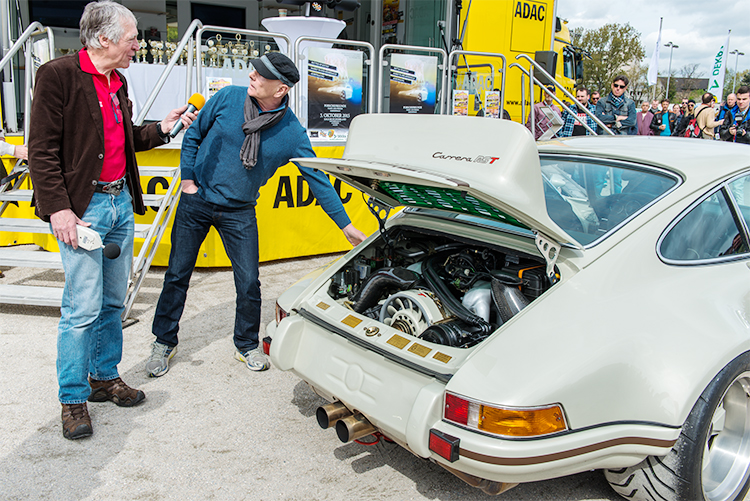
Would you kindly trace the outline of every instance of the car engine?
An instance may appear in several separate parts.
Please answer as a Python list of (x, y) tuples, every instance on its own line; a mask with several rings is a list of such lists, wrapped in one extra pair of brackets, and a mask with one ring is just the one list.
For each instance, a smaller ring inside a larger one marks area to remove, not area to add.
[(377, 320), (408, 335), (430, 342), (453, 347), (468, 348), (482, 341), (550, 287), (554, 280), (546, 277), (544, 260), (540, 257), (525, 255), (513, 250), (504, 249), (414, 228), (396, 227), (384, 233), (332, 277), (328, 292), (330, 296), (356, 312)]

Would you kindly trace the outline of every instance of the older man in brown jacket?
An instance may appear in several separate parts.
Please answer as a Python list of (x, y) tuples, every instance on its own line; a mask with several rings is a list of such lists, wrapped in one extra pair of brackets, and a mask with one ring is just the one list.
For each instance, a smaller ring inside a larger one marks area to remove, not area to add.
[[(137, 47), (136, 19), (128, 9), (111, 1), (88, 3), (80, 20), (82, 51), (47, 62), (38, 70), (32, 107), (29, 140), (29, 166), (34, 188), (34, 200), (37, 216), (50, 223), (52, 231), (59, 242), (65, 280), (58, 334), (57, 368), (64, 437), (72, 440), (89, 436), (93, 432), (86, 401), (111, 401), (120, 406), (134, 406), (145, 398), (144, 392), (129, 387), (120, 379), (117, 368), (122, 352), (122, 313), (131, 268), (134, 227), (134, 210), (142, 215), (145, 211), (134, 152), (149, 149), (168, 142), (168, 134), (187, 107), (174, 110), (160, 123), (137, 127), (132, 125), (130, 104), (125, 79), (114, 69), (128, 67)], [(87, 251), (78, 246), (77, 229), (81, 225), (98, 232), (103, 242), (117, 244), (122, 252), (116, 259), (105, 259), (101, 249)], [(182, 119), (186, 126), (192, 121), (193, 116)]]

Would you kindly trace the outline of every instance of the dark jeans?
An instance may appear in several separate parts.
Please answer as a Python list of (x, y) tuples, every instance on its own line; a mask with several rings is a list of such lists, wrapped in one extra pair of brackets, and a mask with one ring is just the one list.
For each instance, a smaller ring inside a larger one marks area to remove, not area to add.
[(190, 278), (195, 265), (200, 247), (212, 225), (217, 229), (232, 265), (236, 292), (236, 307), (234, 333), (235, 347), (242, 352), (256, 348), (259, 343), (258, 338), (261, 304), (257, 224), (253, 206), (239, 209), (228, 208), (206, 202), (197, 194), (186, 194), (182, 193), (176, 213), (171, 236), (171, 249), (168, 269), (165, 275), (164, 284), (156, 309), (152, 329), (158, 342), (171, 346), (178, 345), (179, 321), (183, 312)]

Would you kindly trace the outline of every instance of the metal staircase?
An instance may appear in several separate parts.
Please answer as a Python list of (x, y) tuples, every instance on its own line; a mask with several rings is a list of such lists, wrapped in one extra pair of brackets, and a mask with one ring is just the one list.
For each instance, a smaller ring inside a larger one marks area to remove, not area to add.
[[(133, 306), (139, 289), (145, 278), (170, 219), (176, 207), (180, 192), (180, 180), (179, 167), (139, 166), (141, 177), (160, 177), (169, 180), (169, 186), (164, 194), (144, 194), (144, 205), (157, 209), (152, 224), (135, 224), (135, 244), (142, 242), (140, 250), (134, 257), (129, 290), (122, 318), (126, 320)], [(6, 213), (10, 203), (29, 208), (33, 192), (29, 178), (28, 167), (19, 161), (0, 185), (0, 231), (21, 234), (52, 234), (49, 224), (37, 218), (26, 218), (8, 217)], [(61, 305), (64, 282), (44, 286), (9, 284), (0, 279), (0, 303), (34, 305), (57, 307)], [(30, 109), (36, 65), (32, 64), (33, 38), (45, 35), (49, 38), (49, 54), (54, 54), (54, 42), (52, 31), (35, 22), (30, 25), (0, 62), (0, 71), (11, 66), (14, 55), (23, 49), (25, 53), (26, 67), (26, 110)], [(0, 266), (46, 269), (63, 269), (59, 253), (40, 250), (30, 250), (26, 247), (0, 247)], [(27, 111), (23, 137), (28, 138), (29, 126), (29, 115)]]
[[(139, 289), (149, 269), (168, 223), (177, 204), (180, 178), (179, 167), (141, 166), (140, 171), (142, 177), (162, 177), (170, 180), (170, 185), (165, 194), (144, 194), (144, 202), (146, 206), (159, 207), (152, 224), (135, 224), (135, 238), (137, 243), (141, 238), (143, 243), (139, 252), (134, 258), (130, 286), (123, 314), (123, 320), (127, 318), (134, 303)], [(49, 224), (39, 219), (17, 218), (3, 217), (5, 209), (10, 202), (31, 203), (32, 190), (14, 188), (22, 184), (29, 172), (25, 170), (12, 186), (10, 182), (0, 186), (0, 200), (3, 204), (0, 214), (0, 232), (47, 234), (52, 234)], [(0, 281), (0, 303), (9, 304), (22, 304), (48, 306), (60, 306), (63, 288), (63, 282), (56, 286), (33, 286), (5, 284)], [(52, 252), (28, 250), (24, 248), (0, 247), (0, 266), (51, 269), (63, 269), (59, 253)]]

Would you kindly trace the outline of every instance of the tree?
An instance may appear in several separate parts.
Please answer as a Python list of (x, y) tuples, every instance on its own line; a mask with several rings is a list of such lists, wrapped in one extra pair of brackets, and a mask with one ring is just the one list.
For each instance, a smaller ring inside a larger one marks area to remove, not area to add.
[[(608, 23), (597, 29), (587, 30), (583, 29), (578, 40), (579, 46), (588, 52), (592, 58), (584, 60), (584, 81), (586, 86), (593, 90), (597, 90), (605, 94), (609, 92), (611, 80), (619, 73), (628, 73), (624, 70), (629, 67), (636, 67), (645, 56), (645, 52), (640, 39), (640, 33), (628, 23), (623, 25), (615, 23)], [(578, 35), (578, 30), (573, 31)]]
[(638, 63), (633, 65), (625, 70), (625, 73), (628, 74), (630, 81), (628, 88), (629, 95), (635, 101), (637, 106), (644, 100), (651, 100), (652, 94), (647, 81), (648, 66), (643, 64)]
[(701, 78), (706, 73), (702, 71), (698, 72), (699, 63), (695, 63), (693, 64), (687, 64), (680, 68), (679, 72), (679, 76), (683, 78)]
[(733, 69), (727, 68), (724, 81), (723, 98), (724, 98), (729, 94), (735, 92), (737, 87), (744, 85), (750, 85), (750, 70), (741, 70), (737, 71), (736, 86), (735, 88), (735, 74)]
[(571, 43), (575, 46), (579, 46), (581, 40), (584, 33), (584, 28), (580, 27), (576, 27), (576, 28), (570, 31), (570, 33)]

